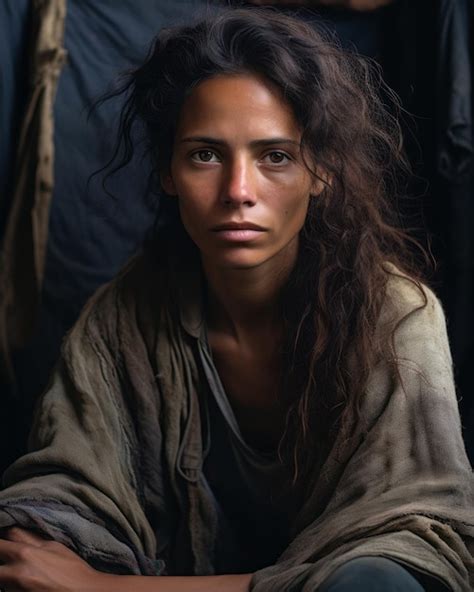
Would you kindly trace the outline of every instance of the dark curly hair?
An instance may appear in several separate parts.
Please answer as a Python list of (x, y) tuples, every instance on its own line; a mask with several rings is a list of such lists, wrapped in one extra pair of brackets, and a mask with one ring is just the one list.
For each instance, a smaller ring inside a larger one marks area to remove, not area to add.
[[(281, 460), (293, 466), (294, 483), (307, 484), (319, 470), (334, 441), (337, 431), (351, 437), (370, 371), (382, 352), (374, 346), (374, 335), (390, 274), (402, 274), (413, 280), (423, 295), (413, 241), (400, 227), (396, 205), (409, 169), (403, 154), (397, 99), (383, 82), (378, 68), (362, 57), (343, 51), (334, 41), (299, 20), (265, 9), (230, 9), (191, 25), (165, 29), (159, 33), (144, 64), (127, 74), (124, 84), (113, 95), (126, 94), (115, 152), (108, 165), (111, 173), (127, 164), (134, 155), (134, 125), (141, 125), (153, 164), (152, 175), (169, 169), (177, 120), (185, 98), (198, 83), (215, 75), (255, 74), (276, 86), (292, 109), (302, 131), (302, 151), (311, 174), (318, 178), (318, 171), (324, 171), (324, 189), (317, 199), (312, 199), (301, 235), (299, 257), (282, 295), (282, 316), (286, 325), (281, 395), (287, 410), (286, 430), (279, 447)], [(154, 246), (163, 256), (176, 246), (176, 231), (182, 228), (176, 206), (163, 195)], [(393, 354), (393, 332), (384, 339)]]

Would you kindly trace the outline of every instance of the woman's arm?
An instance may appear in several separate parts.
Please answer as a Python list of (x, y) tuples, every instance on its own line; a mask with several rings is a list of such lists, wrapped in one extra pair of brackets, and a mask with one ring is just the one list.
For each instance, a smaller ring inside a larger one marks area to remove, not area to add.
[(171, 577), (163, 576), (154, 577), (142, 576), (115, 576), (108, 574), (102, 574), (106, 577), (99, 581), (99, 586), (97, 590), (103, 592), (130, 592), (131, 589), (135, 592), (248, 592), (252, 574), (240, 574), (230, 575), (208, 576)]
[[(16, 525), (62, 543), (72, 549), (95, 568), (104, 572), (143, 575), (158, 575), (162, 566), (155, 563), (157, 537), (162, 550), (166, 547), (177, 515), (171, 509), (174, 502), (166, 486), (168, 475), (161, 461), (163, 454), (162, 400), (141, 332), (134, 315), (133, 304), (124, 303), (121, 280), (117, 279), (97, 292), (89, 302), (63, 344), (61, 356), (48, 388), (38, 402), (29, 441), (29, 452), (14, 463), (3, 476), (4, 489), (0, 492), (0, 529)], [(132, 347), (123, 349), (118, 327)], [(146, 326), (156, 327), (153, 317)], [(154, 515), (154, 526), (149, 522), (148, 515)]]
[(7, 534), (7, 540), (0, 540), (0, 581), (0, 587), (6, 586), (34, 592), (102, 592), (173, 592), (247, 592), (252, 574), (174, 577), (170, 576), (128, 576), (107, 574), (94, 569), (67, 547), (54, 541), (47, 541), (32, 533), (19, 528), (11, 528)]

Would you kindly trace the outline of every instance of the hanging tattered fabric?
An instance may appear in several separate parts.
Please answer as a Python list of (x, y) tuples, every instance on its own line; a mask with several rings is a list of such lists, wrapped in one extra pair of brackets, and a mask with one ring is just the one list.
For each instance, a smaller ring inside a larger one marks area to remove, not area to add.
[(53, 188), (54, 170), (54, 133), (53, 108), (59, 76), (66, 57), (66, 52), (63, 45), (66, 10), (66, 0), (32, 0), (32, 34), (28, 97), (19, 137), (11, 205), (0, 257), (0, 357), (4, 371), (12, 379), (10, 356), (12, 350), (25, 344), (33, 332), (39, 305), (45, 262), (48, 232), (49, 212)]
[(464, 180), (470, 173), (474, 157), (474, 146), (472, 100), (471, 62), (469, 34), (470, 28), (468, 0), (439, 0), (437, 15), (437, 30), (438, 46), (437, 69), (437, 172), (450, 182), (457, 183)]

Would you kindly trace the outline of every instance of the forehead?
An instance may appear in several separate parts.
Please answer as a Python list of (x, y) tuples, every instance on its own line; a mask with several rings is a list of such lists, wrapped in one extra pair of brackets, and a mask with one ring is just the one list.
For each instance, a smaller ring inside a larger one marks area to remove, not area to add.
[(299, 127), (290, 106), (282, 97), (278, 89), (269, 82), (255, 75), (220, 75), (199, 83), (193, 90), (183, 105), (178, 123), (177, 136), (192, 133), (206, 133), (242, 135), (280, 134), (297, 138), (300, 134)]

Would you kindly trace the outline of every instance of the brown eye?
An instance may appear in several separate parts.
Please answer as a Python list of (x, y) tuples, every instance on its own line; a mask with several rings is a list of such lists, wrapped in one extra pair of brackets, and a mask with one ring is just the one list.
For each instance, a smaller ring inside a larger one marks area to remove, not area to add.
[(193, 160), (197, 161), (198, 162), (218, 162), (218, 159), (216, 155), (213, 151), (209, 150), (199, 150), (192, 155)]
[(289, 158), (285, 153), (277, 151), (275, 151), (268, 154), (267, 157), (271, 163), (272, 164), (282, 164), (286, 163), (289, 159)]
[(211, 160), (213, 155), (212, 152), (208, 151), (200, 151), (198, 154), (200, 159), (206, 162), (210, 161)]

